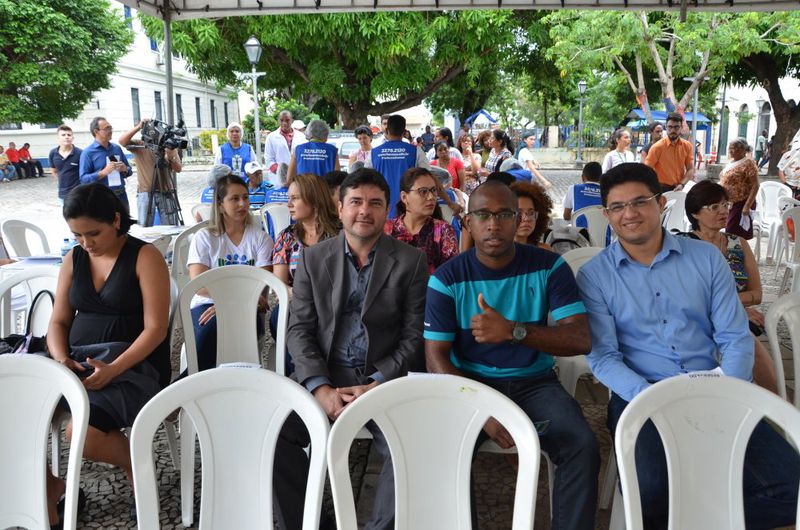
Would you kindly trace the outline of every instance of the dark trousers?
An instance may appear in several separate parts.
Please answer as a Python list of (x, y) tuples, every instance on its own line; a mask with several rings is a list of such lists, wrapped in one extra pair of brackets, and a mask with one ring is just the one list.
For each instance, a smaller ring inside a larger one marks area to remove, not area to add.
[[(554, 372), (550, 371), (545, 375), (534, 378), (511, 381), (480, 380), (508, 397), (523, 409), (537, 427), (541, 447), (556, 466), (553, 494), (552, 529), (593, 530), (595, 517), (597, 497), (597, 484), (600, 462), (596, 437), (586, 421), (581, 409), (573, 397), (569, 395), (558, 380)], [(488, 437), (482, 430), (476, 445), (476, 450)]]
[[(287, 530), (300, 530), (302, 526), (302, 516), (309, 463), (304, 448), (310, 443), (307, 430), (297, 415), (292, 413), (287, 419), (279, 437), (276, 449), (274, 469), (274, 489), (278, 507), (276, 511), (280, 527)], [(394, 500), (394, 479), (392, 463), (388, 445), (383, 435), (374, 422), (369, 422), (366, 426), (373, 436), (373, 445), (383, 461), (374, 496), (374, 504), (371, 517), (364, 527), (365, 530), (390, 530), (394, 528), (395, 505)], [(367, 376), (356, 369), (329, 365), (332, 384), (337, 387), (342, 387), (367, 384)], [(331, 523), (323, 518), (320, 528), (325, 528)], [(312, 448), (311, 450), (324, 450), (326, 448)]]
[(38, 174), (38, 177), (44, 177), (44, 173), (42, 165), (39, 161), (31, 159), (24, 161), (29, 169), (29, 176), (32, 177)]
[[(753, 431), (745, 453), (743, 484), (746, 529), (767, 529), (794, 524), (797, 509), (798, 487), (800, 480), (800, 459), (794, 449), (766, 422), (761, 421)], [(648, 420), (640, 431), (635, 448), (635, 457), (645, 528), (667, 528), (669, 500), (666, 457), (661, 439), (653, 422)], [(608, 407), (608, 425), (613, 439), (619, 418), (628, 403), (613, 392)]]
[(28, 178), (33, 176), (32, 170), (28, 164), (22, 161), (16, 163), (12, 162), (12, 164), (15, 168), (17, 172), (17, 178), (19, 179)]

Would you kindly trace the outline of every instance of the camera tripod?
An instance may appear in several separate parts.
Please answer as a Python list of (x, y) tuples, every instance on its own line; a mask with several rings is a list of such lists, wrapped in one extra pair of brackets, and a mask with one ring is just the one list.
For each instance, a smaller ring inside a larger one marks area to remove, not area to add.
[[(153, 153), (155, 158), (150, 189), (148, 196), (148, 202), (147, 215), (143, 226), (152, 226), (154, 221), (157, 193), (159, 198), (158, 203), (160, 217), (176, 218), (176, 224), (182, 226), (184, 223), (176, 190), (176, 177), (165, 157), (163, 148), (153, 149), (142, 147), (144, 149), (148, 149)], [(165, 168), (169, 171), (161, 171)]]

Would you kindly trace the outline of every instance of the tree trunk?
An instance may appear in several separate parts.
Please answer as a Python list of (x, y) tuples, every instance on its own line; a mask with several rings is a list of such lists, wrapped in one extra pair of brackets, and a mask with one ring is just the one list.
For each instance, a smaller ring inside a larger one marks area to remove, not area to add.
[(368, 104), (358, 106), (339, 103), (336, 103), (335, 106), (340, 116), (343, 128), (347, 130), (352, 130), (361, 125), (364, 125), (368, 123), (367, 113)]
[(545, 128), (549, 125), (548, 114), (548, 99), (547, 97), (543, 95), (542, 99), (543, 113), (543, 118), (544, 122), (543, 125)]
[(772, 56), (767, 53), (758, 53), (741, 59), (740, 63), (752, 71), (761, 86), (767, 91), (775, 118), (777, 126), (773, 143), (772, 154), (769, 164), (768, 175), (778, 176), (777, 164), (781, 156), (789, 147), (789, 143), (800, 127), (800, 106), (790, 106), (783, 95), (778, 81), (783, 72)]

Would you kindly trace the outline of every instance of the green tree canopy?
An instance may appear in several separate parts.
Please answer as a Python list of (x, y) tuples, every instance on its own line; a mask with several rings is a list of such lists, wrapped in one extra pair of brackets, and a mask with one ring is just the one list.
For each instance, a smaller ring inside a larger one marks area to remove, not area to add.
[(0, 0), (0, 123), (14, 122), (51, 123), (76, 117), (95, 92), (110, 87), (110, 77), (116, 70), (116, 63), (132, 43), (132, 33), (121, 18), (110, 9), (109, 2), (105, 0)]
[[(366, 122), (366, 116), (388, 113), (421, 103), (425, 98), (449, 83), (474, 84), (484, 70), (497, 68), (514, 42), (512, 15), (510, 11), (470, 11), (452, 12), (387, 12), (228, 18), (215, 20), (194, 20), (173, 24), (174, 48), (200, 77), (228, 85), (237, 82), (236, 73), (250, 70), (242, 44), (250, 34), (257, 36), (265, 49), (258, 67), (268, 73), (259, 80), (262, 89), (276, 89), (285, 97), (300, 99), (311, 93), (335, 106), (347, 128)], [(162, 27), (155, 19), (145, 19), (145, 25), (151, 37), (162, 38)]]

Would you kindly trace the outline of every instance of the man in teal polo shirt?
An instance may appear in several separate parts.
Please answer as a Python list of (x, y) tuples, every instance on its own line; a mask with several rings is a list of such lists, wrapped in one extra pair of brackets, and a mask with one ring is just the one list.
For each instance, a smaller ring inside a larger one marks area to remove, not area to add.
[[(587, 318), (570, 268), (559, 255), (536, 247), (514, 243), (514, 238), (519, 222), (516, 195), (499, 181), (488, 181), (473, 191), (465, 226), (475, 240), (475, 247), (443, 264), (429, 280), (424, 325), (426, 362), (429, 372), (455, 374), (475, 379), (500, 391), (519, 405), (537, 426), (542, 447), (557, 467), (553, 499), (553, 529), (594, 530), (599, 459), (596, 439), (575, 400), (564, 390), (553, 371), (553, 356), (572, 356), (588, 353), (591, 348), (591, 337)], [(494, 419), (489, 419), (478, 442), (490, 436), (502, 449), (515, 445), (508, 432)], [(557, 326), (547, 327), (548, 313)]]

